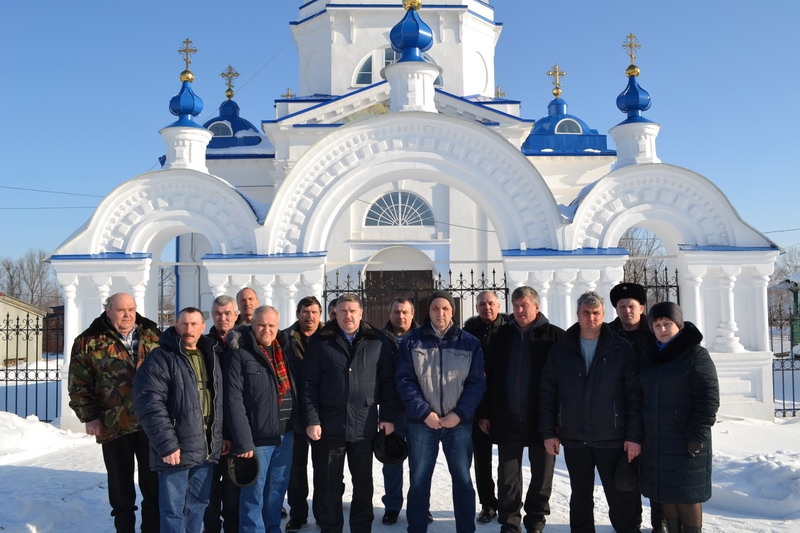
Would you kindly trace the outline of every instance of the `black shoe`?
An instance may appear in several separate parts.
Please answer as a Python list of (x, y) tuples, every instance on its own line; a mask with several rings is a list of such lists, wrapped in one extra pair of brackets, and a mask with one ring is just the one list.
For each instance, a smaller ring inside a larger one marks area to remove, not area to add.
[(303, 518), (295, 517), (294, 518), (290, 518), (285, 527), (285, 532), (290, 533), (298, 531), (307, 523), (307, 519)]
[(427, 517), (427, 521), (428, 523), (432, 523), (434, 520), (434, 519), (431, 513), (429, 512)]
[(490, 523), (496, 515), (496, 509), (490, 507), (484, 506), (479, 513), (476, 521), (479, 523)]
[(281, 512), (281, 519), (284, 519), (288, 517), (288, 515), (287, 511), (285, 507), (282, 507)]
[(382, 524), (392, 525), (397, 523), (399, 514), (399, 511), (393, 510), (386, 510), (382, 519)]

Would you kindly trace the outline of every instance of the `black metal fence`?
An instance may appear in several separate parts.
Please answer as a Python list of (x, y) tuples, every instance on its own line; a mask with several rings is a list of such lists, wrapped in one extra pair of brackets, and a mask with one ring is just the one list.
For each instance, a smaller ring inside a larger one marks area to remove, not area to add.
[(797, 319), (789, 311), (778, 305), (770, 307), (770, 316), (769, 314), (771, 348), (774, 355), (772, 368), (773, 372), (773, 392), (775, 417), (796, 417), (800, 411), (800, 346), (797, 341)]
[(625, 282), (637, 283), (641, 285), (646, 289), (648, 306), (657, 303), (664, 301), (672, 301), (680, 305), (680, 294), (677, 268), (671, 275), (667, 267), (660, 269), (650, 269), (646, 268), (635, 269), (630, 272), (626, 271)]
[(0, 410), (14, 413), (22, 417), (33, 415), (44, 421), (52, 421), (60, 413), (61, 383), (61, 366), (63, 362), (63, 312), (50, 314), (45, 317), (27, 314), (14, 317), (9, 313), (0, 320)]
[(355, 279), (349, 274), (340, 279), (338, 271), (330, 279), (326, 274), (323, 292), (324, 311), (326, 319), (328, 303), (345, 293), (355, 293), (362, 299), (364, 310), (363, 320), (381, 329), (388, 320), (388, 305), (394, 297), (405, 297), (414, 301), (415, 317), (418, 322), (427, 315), (428, 301), (431, 292), (435, 290), (446, 290), (453, 295), (456, 305), (453, 322), (460, 325), (468, 318), (475, 314), (477, 296), (480, 292), (488, 290), (496, 293), (505, 312), (509, 311), (509, 291), (505, 277), (500, 275), (494, 270), (488, 275), (482, 272), (477, 278), (472, 269), (467, 276), (460, 272), (456, 277), (450, 270), (446, 275), (439, 273), (434, 275), (432, 271), (386, 272), (368, 272), (366, 276), (360, 271)]

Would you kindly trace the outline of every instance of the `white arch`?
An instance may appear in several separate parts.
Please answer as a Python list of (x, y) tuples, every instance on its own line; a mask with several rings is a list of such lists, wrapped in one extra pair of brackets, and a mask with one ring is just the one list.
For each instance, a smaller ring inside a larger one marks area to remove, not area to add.
[(78, 253), (85, 254), (144, 252), (159, 248), (172, 237), (190, 232), (203, 234), (209, 241), (213, 253), (226, 254), (256, 253), (255, 232), (259, 226), (252, 208), (240, 194), (222, 179), (192, 170), (181, 169), (159, 171), (138, 176), (120, 185), (101, 202), (88, 222), (54, 252), (60, 254)]
[(343, 126), (314, 145), (299, 159), (279, 190), (265, 222), (267, 234), (266, 253), (291, 253), (321, 251), (325, 249), (333, 222), (354, 199), (369, 189), (400, 178), (407, 179), (413, 171), (413, 179), (443, 183), (468, 195), (488, 216), (497, 232), (499, 242), (502, 249), (535, 248), (557, 248), (561, 218), (553, 196), (540, 174), (526, 158), (502, 137), (485, 126), (466, 120), (422, 112), (404, 112), (375, 117)]
[(674, 249), (679, 244), (702, 246), (774, 246), (768, 239), (743, 222), (724, 194), (705, 177), (682, 168), (665, 164), (627, 166), (609, 174), (597, 182), (582, 200), (570, 228), (570, 245), (573, 249), (617, 247), (621, 234), (629, 227), (636, 225), (646, 227), (657, 233), (668, 248)]

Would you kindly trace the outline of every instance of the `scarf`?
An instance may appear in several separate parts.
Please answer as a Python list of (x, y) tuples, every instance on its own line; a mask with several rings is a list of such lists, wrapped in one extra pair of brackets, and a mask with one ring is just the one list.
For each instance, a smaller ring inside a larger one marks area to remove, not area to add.
[(270, 357), (269, 351), (265, 347), (261, 346), (265, 356), (272, 366), (277, 378), (279, 396), (279, 406), (282, 402), (285, 394), (291, 387), (287, 368), (280, 345), (276, 338), (270, 347), (274, 356)]

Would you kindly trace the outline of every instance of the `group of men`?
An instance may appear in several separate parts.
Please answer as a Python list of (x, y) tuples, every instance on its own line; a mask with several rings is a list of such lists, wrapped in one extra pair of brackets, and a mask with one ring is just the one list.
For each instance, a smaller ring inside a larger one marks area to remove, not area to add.
[[(578, 298), (578, 322), (565, 332), (540, 313), (538, 292), (523, 285), (512, 292), (513, 314), (501, 314), (498, 296), (489, 290), (477, 295), (477, 315), (460, 328), (453, 321), (456, 305), (451, 293), (436, 290), (428, 299), (428, 316), (417, 326), (412, 300), (396, 297), (389, 306), (389, 319), (382, 331), (364, 321), (362, 303), (356, 294), (340, 295), (323, 325), (321, 304), (313, 295), (298, 301), (295, 324), (280, 332), (278, 310), (261, 305), (251, 288), (213, 300), (211, 314), (214, 325), (206, 336), (203, 312), (191, 307), (181, 310), (174, 325), (161, 334), (153, 323), (137, 313), (134, 297), (121, 292), (110, 297), (103, 313), (74, 341), (69, 380), (70, 405), (101, 445), (109, 479), (109, 499), (117, 531), (134, 532), (136, 503), (134, 472), (137, 461), (142, 499), (142, 531), (279, 532), (285, 494), (289, 509), (285, 532), (299, 531), (309, 522), (307, 461), (311, 451), (314, 490), (311, 511), (322, 532), (343, 532), (344, 465), (347, 460), (352, 488), (348, 532), (371, 532), (373, 514), (372, 443), (377, 432), (398, 433), (407, 441), (409, 480), (406, 513), (409, 533), (428, 531), (433, 473), (440, 446), (448, 462), (456, 532), (474, 532), (477, 524), (497, 520), (502, 532), (541, 532), (546, 524), (556, 456), (563, 445), (571, 482), (570, 521), (572, 531), (593, 531), (594, 469), (599, 472), (616, 532), (639, 531), (642, 503), (638, 491), (616, 486), (617, 461), (633, 461), (640, 451), (642, 427), (635, 371), (635, 352), (647, 332), (644, 316), (645, 290), (637, 284), (619, 284), (610, 294), (619, 318), (605, 325), (603, 298), (591, 291)], [(395, 524), (403, 505), (403, 464), (384, 464), (383, 524)], [(230, 457), (258, 459), (255, 482), (240, 488), (225, 474)], [(523, 488), (522, 465), (526, 447), (531, 475), (527, 489)], [(492, 477), (493, 444), (498, 450), (497, 488)], [(476, 485), (481, 508), (476, 520)], [(474, 456), (475, 486), (469, 473)], [(660, 524), (653, 504), (653, 525)]]

